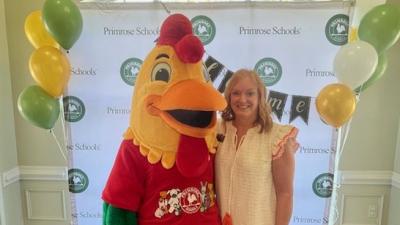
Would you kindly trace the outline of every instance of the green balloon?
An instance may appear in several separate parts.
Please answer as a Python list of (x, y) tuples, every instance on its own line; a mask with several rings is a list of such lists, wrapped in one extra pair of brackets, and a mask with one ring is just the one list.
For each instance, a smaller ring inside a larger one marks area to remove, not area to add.
[(64, 49), (69, 50), (78, 39), (82, 31), (83, 22), (82, 21), (82, 16), (79, 9), (73, 1), (69, 0), (46, 0), (43, 6), (42, 13), (42, 17), (45, 24), (46, 28), (53, 37)]
[(385, 51), (393, 45), (399, 39), (400, 35), (400, 8), (394, 5), (387, 4), (383, 4), (375, 7), (366, 14), (362, 19), (359, 26), (358, 35), (360, 39), (369, 43), (374, 46), (378, 53), (380, 54)]
[(46, 129), (50, 129), (53, 128), (55, 123), (58, 119), (60, 112), (60, 105), (58, 100), (48, 95), (40, 86), (34, 85), (24, 89), (20, 94), (18, 98), (18, 109), (23, 118), (30, 122), (36, 126)]
[(379, 79), (384, 75), (387, 68), (387, 57), (385, 53), (381, 53), (383, 54), (380, 54), (378, 60), (378, 64), (374, 72), (370, 78), (362, 85), (355, 89), (355, 92), (359, 93), (365, 90), (372, 85)]

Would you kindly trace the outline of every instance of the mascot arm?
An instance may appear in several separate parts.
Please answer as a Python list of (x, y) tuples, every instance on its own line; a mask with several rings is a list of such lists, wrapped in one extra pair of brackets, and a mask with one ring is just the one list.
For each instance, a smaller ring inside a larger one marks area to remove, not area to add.
[(105, 202), (103, 204), (103, 225), (137, 225), (137, 218), (136, 213), (131, 211), (115, 207)]
[(102, 194), (103, 204), (103, 225), (137, 225), (137, 212), (141, 203), (141, 199), (144, 194), (144, 180), (146, 175), (144, 165), (143, 165), (146, 159), (141, 155), (137, 146), (134, 146), (132, 140), (124, 140), (121, 144), (120, 148), (113, 166), (112, 170)]

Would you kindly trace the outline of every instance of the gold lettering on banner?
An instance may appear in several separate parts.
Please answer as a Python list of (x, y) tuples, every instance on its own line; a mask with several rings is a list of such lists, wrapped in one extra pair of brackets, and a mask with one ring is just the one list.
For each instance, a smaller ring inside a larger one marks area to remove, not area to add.
[(296, 106), (296, 111), (299, 112), (303, 112), (304, 111), (304, 107), (306, 104), (304, 101), (300, 101)]
[[(270, 103), (271, 107), (279, 110), (282, 109), (282, 100), (277, 98), (272, 98), (272, 96), (269, 100), (269, 105)], [(278, 104), (277, 106), (275, 105)]]

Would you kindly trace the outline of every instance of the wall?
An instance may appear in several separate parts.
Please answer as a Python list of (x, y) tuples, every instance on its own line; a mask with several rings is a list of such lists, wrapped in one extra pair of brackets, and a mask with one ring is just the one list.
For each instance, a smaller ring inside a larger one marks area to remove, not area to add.
[(400, 211), (400, 186), (398, 186), (393, 188), (392, 187), (391, 196), (390, 208), (389, 212), (388, 225), (398, 225), (400, 220), (399, 209)]
[[(391, 191), (390, 202), (389, 219), (388, 225), (398, 225), (400, 220), (400, 214), (399, 216), (400, 208), (400, 122), (398, 122), (397, 140), (396, 149), (394, 160), (393, 177), (393, 185)], [(399, 41), (391, 52), (390, 51), (392, 62), (392, 67), (389, 69), (393, 72), (392, 75), (393, 76), (399, 77), (400, 65), (398, 62), (400, 50), (400, 45)], [(391, 0), (387, 2), (396, 3), (400, 8), (400, 3), (394, 0)]]
[[(400, 173), (400, 121), (399, 123), (398, 129), (397, 133), (398, 131), (397, 141), (395, 157), (394, 162), (394, 169), (393, 167), (394, 172)], [(397, 46), (398, 48), (398, 45)], [(397, 66), (398, 68), (398, 65)], [(397, 73), (398, 75), (398, 72)]]
[[(24, 21), (28, 14), (36, 10), (40, 10), (44, 2), (43, 0), (28, 1), (24, 0), (1, 0), (2, 5), (4, 4), (4, 9), (1, 10), (1, 17), (5, 14), (5, 18), (0, 21), (6, 25), (4, 32), (1, 32), (1, 40), (7, 38), (9, 53), (9, 76), (12, 82), (8, 81), (11, 86), (8, 87), (9, 93), (7, 97), (10, 117), (14, 116), (15, 124), (15, 130), (16, 140), (12, 149), (16, 149), (18, 156), (18, 164), (10, 165), (5, 173), (8, 178), (13, 181), (6, 189), (18, 189), (12, 188), (20, 182), (20, 191), (17, 192), (21, 199), (14, 198), (7, 206), (17, 206), (22, 204), (22, 214), (18, 218), (24, 218), (23, 224), (28, 225), (63, 225), (70, 224), (70, 212), (69, 195), (67, 179), (66, 163), (59, 151), (57, 145), (52, 136), (48, 131), (36, 127), (21, 118), (18, 112), (16, 103), (17, 97), (22, 90), (27, 87), (34, 84), (29, 72), (28, 63), (30, 55), (34, 50), (24, 34)], [(55, 130), (56, 135), (60, 141), (62, 136), (60, 128), (60, 123), (57, 123)], [(7, 223), (7, 225), (15, 225), (22, 224), (22, 221), (14, 223)], [(14, 211), (21, 213), (21, 210)], [(7, 36), (3, 37), (5, 33)]]
[[(398, 101), (398, 85), (400, 82), (400, 77), (398, 73), (400, 66), (398, 62), (400, 55), (400, 42), (387, 51), (388, 59), (388, 68), (384, 76), (371, 87), (366, 90), (361, 94), (359, 102), (351, 124), (351, 129), (344, 150), (339, 168), (342, 172), (342, 186), (339, 192), (339, 209), (342, 210), (339, 221), (335, 224), (367, 224), (398, 225), (400, 220), (399, 213), (400, 191), (391, 185), (395, 177), (394, 172), (398, 171), (399, 155), (395, 161), (399, 138), (398, 136), (400, 109), (400, 101)], [(378, 1), (364, 1), (358, 0), (356, 3), (361, 5), (358, 10), (369, 10), (374, 4), (378, 4)], [(387, 3), (395, 4), (400, 7), (400, 2), (396, 0), (388, 0)], [(365, 14), (365, 13), (355, 13), (355, 15), (361, 16)], [(353, 25), (358, 25), (360, 17), (356, 21)], [(369, 3), (369, 7), (365, 6)]]
[(0, 0), (0, 81), (0, 88), (1, 92), (0, 99), (0, 142), (2, 145), (0, 149), (0, 225), (12, 224), (19, 225), (23, 224), (21, 209), (20, 187), (18, 183), (10, 184), (12, 185), (5, 186), (6, 180), (3, 180), (3, 173), (17, 166), (17, 155), (15, 131), (14, 122), (12, 93), (11, 90), (11, 76), (9, 64), (6, 30), (6, 19), (4, 15), (5, 10), (4, 5), (4, 0)]

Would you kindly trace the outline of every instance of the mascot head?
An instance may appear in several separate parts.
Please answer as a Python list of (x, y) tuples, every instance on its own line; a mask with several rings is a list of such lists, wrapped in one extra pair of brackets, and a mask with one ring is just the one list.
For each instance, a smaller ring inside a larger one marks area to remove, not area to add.
[(214, 142), (217, 110), (222, 110), (226, 107), (226, 103), (222, 95), (214, 89), (201, 60), (204, 53), (204, 48), (200, 40), (193, 35), (191, 22), (184, 16), (180, 14), (175, 14), (168, 17), (161, 26), (160, 36), (156, 45), (146, 57), (136, 80), (135, 89), (132, 101), (132, 107), (129, 128), (124, 138), (132, 138), (135, 144), (140, 146), (140, 152), (153, 164), (160, 162), (164, 168), (169, 169), (176, 165), (181, 174), (187, 177), (197, 176), (205, 171), (209, 157), (209, 152), (214, 153)]

